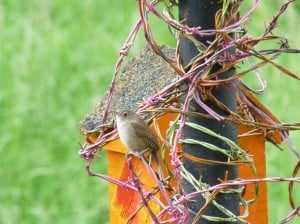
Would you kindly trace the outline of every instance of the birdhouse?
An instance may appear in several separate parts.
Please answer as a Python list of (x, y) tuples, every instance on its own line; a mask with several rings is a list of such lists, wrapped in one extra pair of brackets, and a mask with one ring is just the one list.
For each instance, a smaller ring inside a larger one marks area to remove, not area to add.
[[(144, 101), (153, 95), (157, 90), (161, 89), (180, 78), (165, 61), (153, 53), (150, 49), (145, 49), (140, 55), (129, 61), (123, 70), (121, 77), (117, 80), (108, 113), (105, 113), (107, 102), (107, 93), (101, 102), (81, 121), (80, 125), (81, 131), (85, 138), (85, 144), (90, 145), (96, 143), (98, 137), (107, 131), (113, 129), (111, 112), (123, 109), (134, 109)], [(157, 197), (164, 200), (162, 193), (156, 188), (157, 182), (137, 157), (132, 157), (129, 165), (125, 157), (127, 150), (116, 136), (115, 134), (108, 143), (102, 146), (107, 151), (108, 161), (108, 176), (122, 182), (128, 181), (131, 174), (130, 164), (134, 171), (139, 174), (139, 178), (145, 189), (152, 192)], [(125, 223), (129, 220), (133, 223), (152, 223), (152, 218), (145, 206), (141, 206), (141, 202), (142, 198), (139, 192), (134, 191), (126, 187), (109, 182), (108, 186), (109, 194), (109, 201), (110, 223)], [(242, 164), (239, 168), (239, 177), (245, 179), (262, 178), (266, 177), (266, 167), (265, 146), (267, 138), (278, 144), (281, 142), (280, 133), (274, 132), (268, 133), (247, 125), (238, 125), (238, 145), (253, 156), (253, 163), (257, 170), (256, 176), (250, 171), (248, 166)], [(265, 183), (260, 183), (258, 196), (254, 185), (248, 185), (245, 189), (243, 196), (247, 201), (257, 197), (255, 202), (249, 206), (249, 216), (246, 220), (254, 224), (258, 219), (260, 223), (268, 223), (267, 210), (267, 189)], [(155, 132), (160, 131), (159, 135), (164, 139), (170, 123), (176, 119), (177, 113), (167, 113), (152, 122), (151, 128)], [(276, 121), (276, 118), (248, 91), (248, 99)], [(154, 214), (159, 215), (162, 206), (150, 200), (149, 205)], [(169, 148), (167, 146), (162, 159), (166, 162), (166, 167), (171, 167)], [(167, 47), (162, 47), (161, 50), (166, 54), (170, 56), (175, 55), (175, 50)], [(257, 119), (264, 123), (269, 123), (264, 118), (257, 115)], [(170, 185), (176, 186), (176, 179), (171, 179)], [(164, 169), (165, 175), (167, 175), (167, 169)], [(170, 217), (162, 217), (161, 220), (166, 219)], [(166, 192), (171, 194), (171, 190)], [(145, 115), (144, 119), (148, 119)]]

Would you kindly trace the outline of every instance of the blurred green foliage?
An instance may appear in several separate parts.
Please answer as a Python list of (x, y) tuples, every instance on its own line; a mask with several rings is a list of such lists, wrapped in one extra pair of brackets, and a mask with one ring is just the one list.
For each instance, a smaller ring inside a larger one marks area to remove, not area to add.
[[(26, 1), (10, 0), (1, 0), (0, 5), (0, 117), (1, 121), (0, 130), (0, 165), (0, 223), (10, 224), (21, 223), (108, 223), (108, 211), (107, 184), (103, 181), (88, 176), (85, 170), (84, 161), (78, 155), (79, 143), (83, 141), (78, 129), (78, 122), (97, 103), (108, 86), (113, 72), (118, 53), (138, 16), (136, 1), (104, 1), (88, 0), (84, 1), (66, 0), (30, 0)], [(261, 70), (268, 82), (269, 88), (261, 100), (284, 122), (300, 121), (298, 97), (300, 92), (298, 82), (283, 75), (270, 66)], [(279, 151), (268, 144), (267, 154), (268, 160), (268, 176), (276, 176), (289, 177), (296, 161), (289, 150)], [(287, 183), (268, 184), (270, 202), (269, 211), (270, 223), (276, 223), (290, 211), (287, 195)], [(296, 27), (300, 27), (298, 14), (300, 7), (297, 1), (280, 20), (276, 34), (285, 34), (289, 39), (292, 48), (299, 48), (299, 33)], [(282, 1), (265, 0), (254, 15), (247, 28), (250, 34), (257, 35), (264, 29), (264, 24), (270, 20)], [(171, 37), (165, 24), (161, 24), (158, 19), (153, 19), (153, 35), (157, 41), (175, 46), (175, 41)], [(299, 74), (299, 55), (286, 55), (279, 62)], [(105, 156), (94, 161), (94, 168), (99, 172), (105, 173), (107, 164)], [(142, 32), (130, 55), (137, 53), (145, 44)], [(300, 148), (299, 132), (290, 134), (296, 147)], [(252, 82), (253, 76), (249, 75), (246, 79), (248, 83)], [(249, 8), (250, 0), (243, 9)], [(299, 223), (299, 219), (291, 223)]]

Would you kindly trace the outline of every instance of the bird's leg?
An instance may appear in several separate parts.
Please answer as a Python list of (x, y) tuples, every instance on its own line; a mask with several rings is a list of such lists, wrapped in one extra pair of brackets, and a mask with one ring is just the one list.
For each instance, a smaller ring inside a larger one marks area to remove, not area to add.
[(142, 155), (150, 149), (151, 148), (147, 148), (145, 149), (138, 153), (141, 155)]
[(156, 164), (158, 167), (158, 173), (156, 172), (151, 165), (151, 164), (147, 158), (145, 157), (144, 153), (150, 150), (150, 148), (147, 148), (145, 149), (140, 152), (138, 152), (139, 157), (143, 163), (148, 165), (152, 170), (154, 170), (154, 172), (156, 176), (159, 179), (157, 180), (163, 181), (163, 179), (161, 179), (162, 175), (162, 169), (158, 160), (157, 161), (158, 157), (155, 158), (155, 156), (151, 151), (151, 154), (154, 158), (154, 160)]

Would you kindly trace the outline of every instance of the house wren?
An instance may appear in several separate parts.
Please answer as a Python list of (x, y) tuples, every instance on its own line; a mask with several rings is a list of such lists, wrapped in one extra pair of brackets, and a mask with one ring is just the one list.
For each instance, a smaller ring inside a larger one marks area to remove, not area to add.
[(134, 151), (141, 153), (144, 158), (143, 152), (149, 150), (152, 156), (158, 167), (159, 179), (163, 182), (163, 176), (161, 164), (157, 153), (159, 149), (159, 144), (157, 138), (148, 125), (134, 112), (130, 110), (123, 110), (116, 113), (116, 120), (118, 133), (120, 138), (122, 142), (129, 150)]

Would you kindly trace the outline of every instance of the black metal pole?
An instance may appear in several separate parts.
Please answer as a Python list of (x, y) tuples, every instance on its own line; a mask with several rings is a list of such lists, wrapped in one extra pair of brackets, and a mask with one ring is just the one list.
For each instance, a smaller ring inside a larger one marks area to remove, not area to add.
[[(222, 8), (222, 1), (212, 0), (179, 0), (179, 20), (191, 27), (200, 27), (203, 29), (215, 29), (215, 13)], [(197, 179), (212, 186), (220, 182), (218, 178), (223, 179), (228, 171), (228, 179), (234, 179), (238, 177), (238, 169), (236, 166), (220, 165), (209, 165), (195, 162), (183, 157), (183, 163), (186, 169)], [(226, 122), (188, 116), (187, 121), (195, 123), (205, 127), (215, 132), (236, 142), (237, 138), (237, 133), (236, 126)], [(236, 111), (237, 106), (235, 94), (234, 82), (229, 85), (223, 85), (216, 87), (212, 90), (212, 94), (221, 102), (233, 111)], [(208, 159), (218, 161), (227, 161), (228, 157), (221, 153), (213, 151), (199, 145), (183, 144), (183, 151), (188, 154), (195, 156), (193, 157)], [(180, 37), (179, 52), (182, 64), (186, 65), (199, 53), (193, 42), (184, 37)], [(221, 141), (213, 137), (186, 126), (183, 133), (184, 138), (188, 138), (205, 141), (227, 150), (228, 146)], [(227, 194), (219, 193), (215, 199), (218, 203), (225, 207), (232, 212), (237, 215), (239, 214), (239, 196), (236, 192)], [(195, 201), (188, 202), (188, 206), (190, 210), (190, 219), (188, 223), (191, 223), (198, 211), (205, 204), (205, 200), (201, 196)], [(205, 210), (204, 215), (209, 216), (228, 217), (224, 214), (211, 204)], [(219, 108), (215, 103), (209, 100), (203, 100), (207, 105), (219, 114), (226, 116), (226, 113)], [(215, 36), (205, 37), (196, 36), (195, 38), (207, 46), (207, 41), (212, 41)], [(197, 112), (206, 113), (195, 101), (191, 101), (191, 108)], [(194, 192), (195, 190), (187, 181), (183, 181), (183, 185), (186, 193)], [(235, 70), (233, 69), (220, 75), (223, 78), (228, 77), (234, 74)], [(215, 223), (202, 217), (198, 223), (204, 224), (209, 223)], [(223, 221), (222, 223), (232, 223)], [(219, 69), (216, 66), (214, 70)]]

